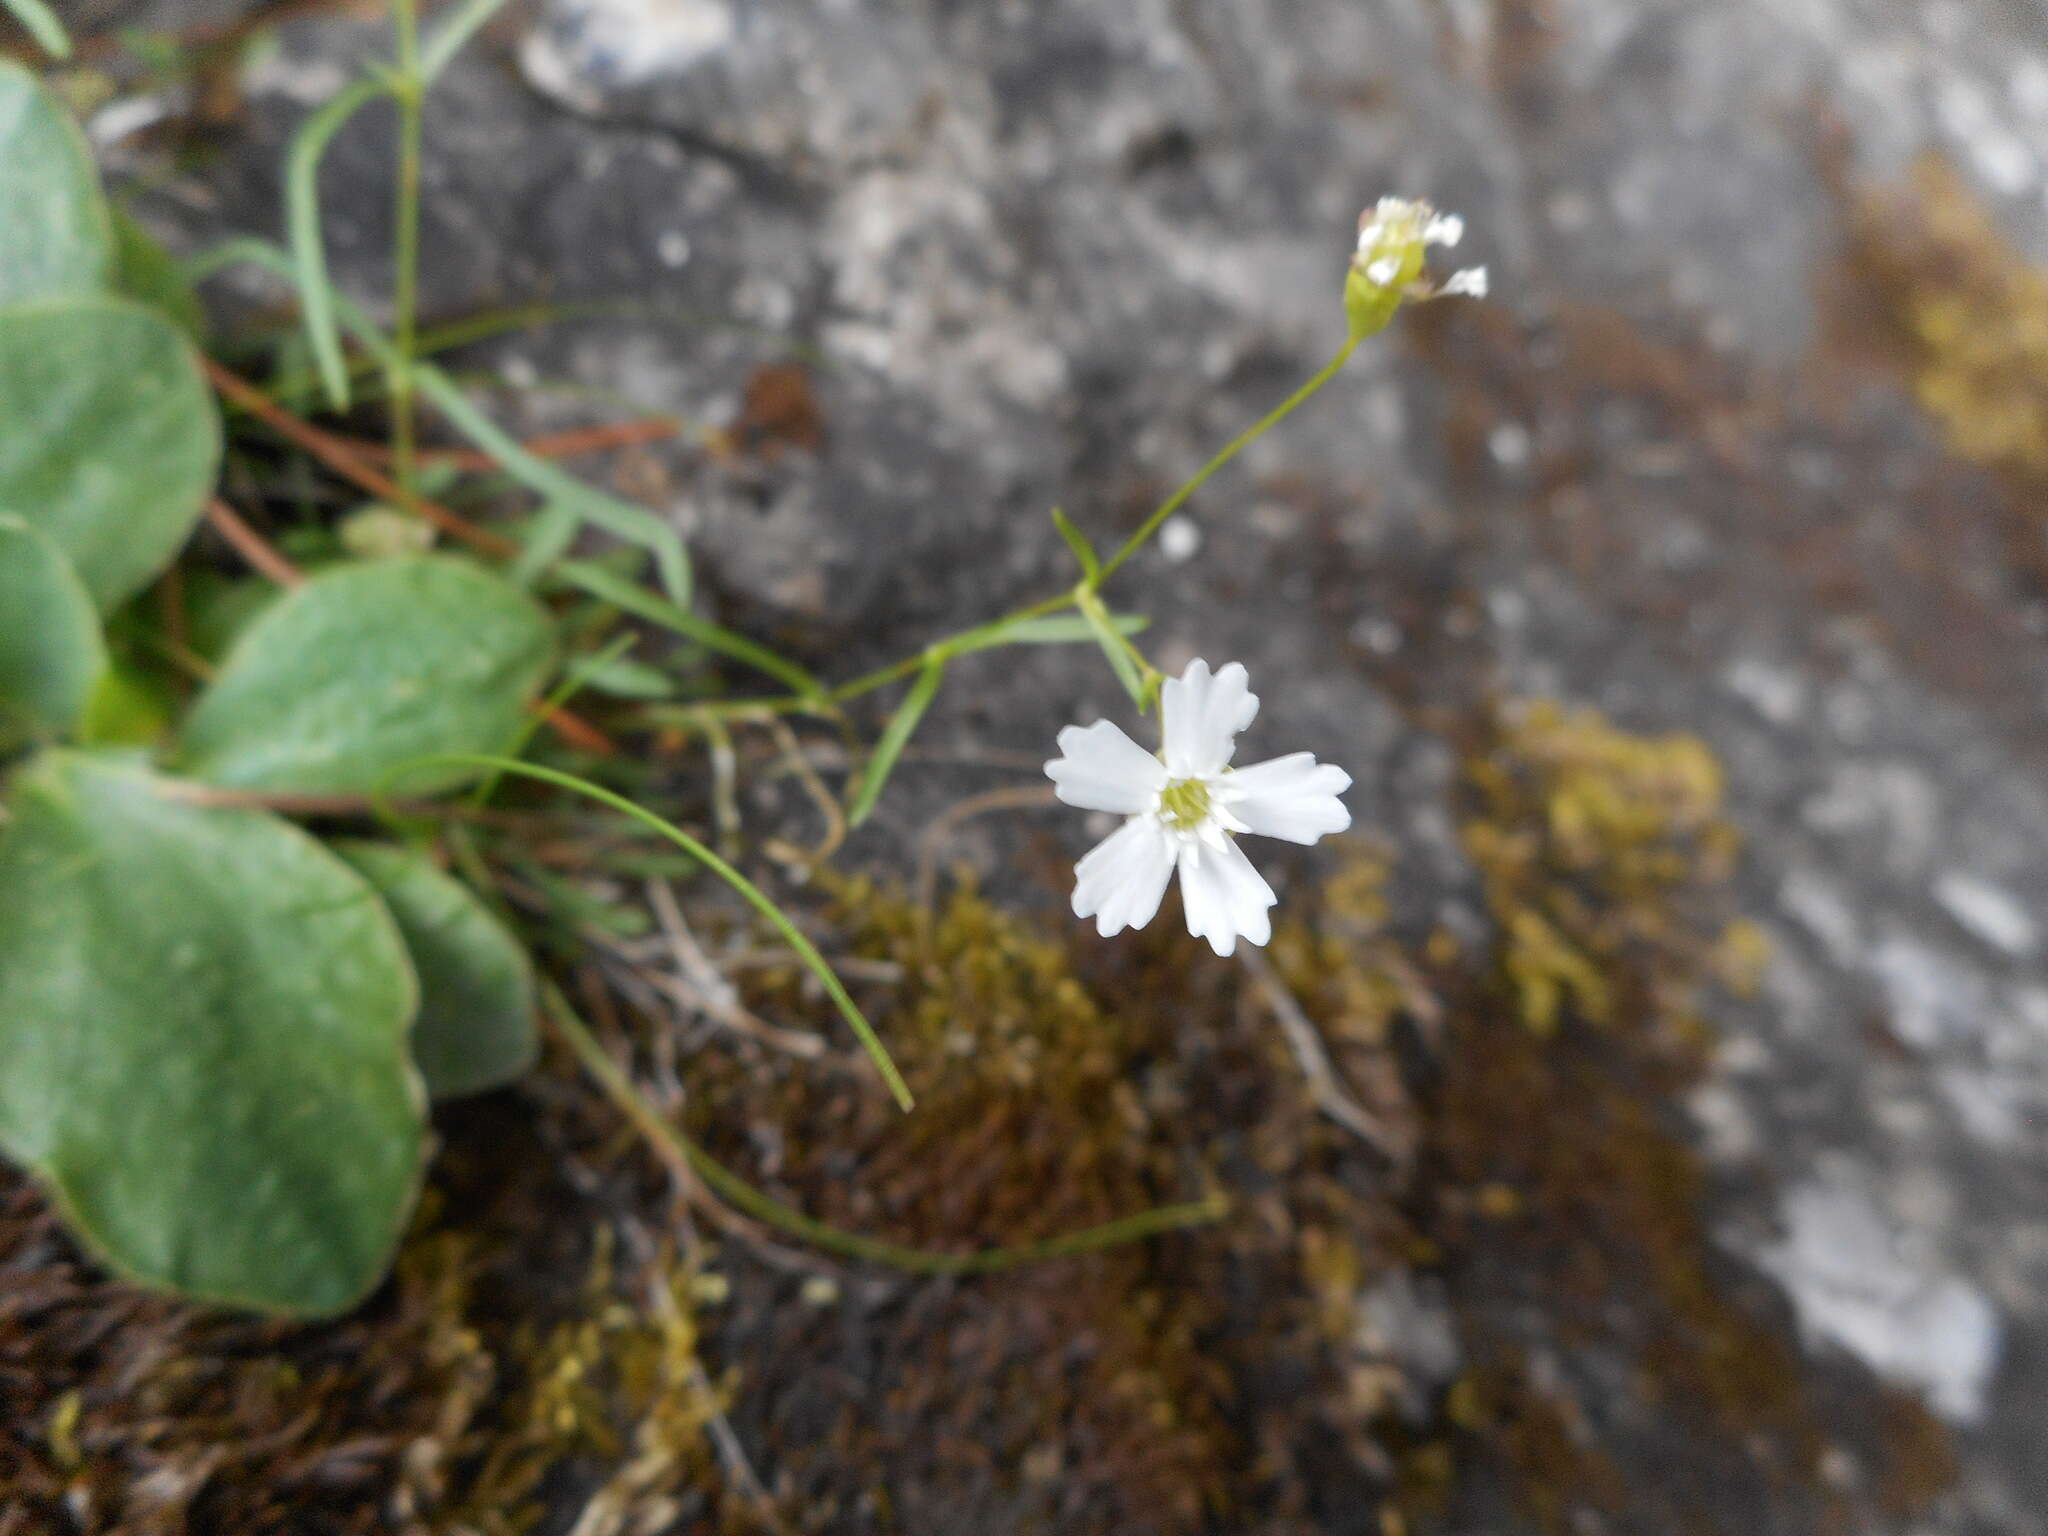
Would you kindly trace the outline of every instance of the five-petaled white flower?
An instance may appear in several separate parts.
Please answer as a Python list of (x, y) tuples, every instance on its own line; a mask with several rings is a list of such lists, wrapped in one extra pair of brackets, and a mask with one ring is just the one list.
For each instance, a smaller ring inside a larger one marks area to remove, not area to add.
[(1056, 740), (1063, 756), (1045, 765), (1060, 800), (1071, 806), (1126, 815), (1127, 821), (1079, 862), (1072, 906), (1077, 917), (1093, 917), (1103, 937), (1150, 922), (1177, 867), (1189, 932), (1207, 939), (1218, 955), (1231, 955), (1240, 936), (1259, 946), (1271, 939), (1269, 909), (1278, 899), (1235, 841), (1234, 834), (1249, 833), (1309, 844), (1350, 826), (1350, 814), (1338, 798), (1352, 783), (1346, 772), (1304, 751), (1236, 770), (1230, 766), (1235, 736), (1250, 725), (1259, 707), (1242, 664), (1230, 663), (1213, 674), (1199, 658), (1161, 688), (1163, 748), (1155, 757), (1108, 720), (1063, 729)]

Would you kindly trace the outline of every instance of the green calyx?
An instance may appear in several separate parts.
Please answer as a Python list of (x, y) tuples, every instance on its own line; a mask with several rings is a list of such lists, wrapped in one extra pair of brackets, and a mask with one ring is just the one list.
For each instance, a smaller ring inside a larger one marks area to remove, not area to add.
[(1390, 208), (1384, 201), (1368, 228), (1377, 235), (1355, 255), (1345, 283), (1344, 300), (1352, 338), (1361, 338), (1385, 328), (1410, 288), (1423, 276), (1427, 245), (1426, 232), (1432, 212), (1426, 205), (1405, 203)]
[(1211, 813), (1212, 799), (1209, 787), (1202, 779), (1192, 778), (1172, 781), (1161, 791), (1160, 802), (1161, 813), (1177, 830), (1192, 831), (1206, 821)]

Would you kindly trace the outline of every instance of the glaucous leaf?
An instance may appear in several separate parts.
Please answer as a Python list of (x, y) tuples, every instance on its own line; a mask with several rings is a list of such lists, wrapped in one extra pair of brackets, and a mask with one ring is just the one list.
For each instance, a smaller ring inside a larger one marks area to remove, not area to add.
[(277, 601), (244, 630), (187, 722), (180, 753), (181, 771), (213, 784), (272, 791), (318, 793), (434, 792), (475, 775), (462, 764), (425, 767), (393, 780), (393, 770), (415, 759), (446, 753), (489, 753), (513, 738), (553, 659), (552, 619), (531, 597), (505, 580), (458, 557), (420, 557), (340, 566), (315, 577)]
[(416, 851), (386, 843), (350, 840), (328, 845), (379, 892), (392, 914), (407, 945), (420, 986), (420, 1005), (413, 1031), (413, 1055), (431, 1096), (440, 1099), (487, 1091), (517, 1079), (532, 1065), (538, 1049), (533, 1023), (537, 1001), (531, 967), (520, 945), (472, 891)]
[(22, 64), (0, 56), (0, 210), (0, 305), (27, 298), (95, 292), (110, 278), (114, 265), (114, 239), (93, 161), (82, 132), (61, 102)]
[(117, 206), (110, 210), (115, 240), (115, 268), (113, 285), (117, 291), (161, 313), (198, 344), (204, 341), (205, 315), (199, 297), (180, 271), (176, 260), (133, 217)]
[(74, 731), (108, 662), (104, 642), (91, 598), (66, 559), (51, 542), (18, 517), (0, 513), (0, 745), (25, 738), (62, 736)]
[(424, 1148), (423, 1093), (408, 1050), (417, 990), (398, 928), (370, 885), (308, 835), (267, 812), (203, 806), (127, 757), (51, 752), (25, 770), (12, 795), (13, 820), (0, 847), (0, 1147), (38, 1172), (79, 1235), (118, 1274), (197, 1299), (305, 1315), (335, 1314), (359, 1300), (381, 1277), (417, 1191)]
[(38, 299), (0, 308), (0, 504), (28, 520), (65, 552), (103, 612), (143, 585), (166, 565), (188, 536), (214, 486), (221, 448), (220, 420), (191, 343), (167, 319), (131, 301), (108, 297)]

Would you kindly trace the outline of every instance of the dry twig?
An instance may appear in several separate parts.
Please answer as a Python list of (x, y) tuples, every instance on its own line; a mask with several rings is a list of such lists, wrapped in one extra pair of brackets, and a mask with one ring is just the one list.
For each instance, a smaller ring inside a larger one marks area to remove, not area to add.
[(1400, 1140), (1383, 1122), (1355, 1100), (1342, 1083), (1315, 1026), (1265, 956), (1256, 948), (1245, 944), (1237, 951), (1244, 967), (1261, 990), (1305, 1076), (1313, 1102), (1329, 1118), (1362, 1139), (1391, 1161), (1400, 1162), (1407, 1153)]

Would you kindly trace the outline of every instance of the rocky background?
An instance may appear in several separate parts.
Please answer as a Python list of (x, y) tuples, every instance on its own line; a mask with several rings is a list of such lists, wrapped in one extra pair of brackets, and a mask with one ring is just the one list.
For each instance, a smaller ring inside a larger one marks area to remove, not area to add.
[[(1459, 823), (1458, 754), (1494, 697), (1590, 704), (1631, 733), (1694, 732), (1718, 759), (1742, 847), (1732, 898), (1769, 944), (1756, 996), (1713, 1004), (1711, 1065), (1684, 1093), (1717, 1262), (1827, 1378), (1922, 1406), (1952, 1439), (1956, 1475), (1939, 1492), (1832, 1524), (1809, 1497), (1702, 1473), (1592, 1351), (1504, 1307), (1499, 1322), (1596, 1445), (1664, 1503), (1544, 1510), (1471, 1484), (1450, 1501), (1447, 1529), (2048, 1531), (2048, 774), (2048, 286), (2027, 264), (2048, 258), (2048, 14), (1948, 0), (585, 0), (514, 3), (442, 82), (429, 107), (425, 312), (444, 319), (514, 302), (595, 306), (582, 320), (471, 349), (463, 365), (497, 375), (494, 406), (533, 431), (613, 407), (783, 430), (793, 448), (735, 469), (678, 444), (633, 455), (615, 473), (687, 532), (721, 610), (846, 676), (1068, 580), (1047, 507), (1110, 540), (1341, 341), (1340, 287), (1357, 210), (1393, 190), (1463, 212), (1494, 298), (1407, 313), (1318, 400), (1217, 479), (1119, 582), (1119, 603), (1152, 614), (1155, 660), (1244, 659), (1264, 700), (1260, 746), (1310, 748), (1354, 772), (1354, 813), (1390, 847), (1397, 925), (1478, 937), (1491, 922)], [(187, 251), (239, 229), (278, 232), (282, 151), (294, 126), (384, 42), (375, 6), (278, 6), (209, 127), (184, 89), (133, 81), (94, 120), (104, 157), (148, 224)], [(920, 827), (959, 794), (1030, 778), (1059, 724), (1125, 712), (1108, 672), (1079, 651), (1009, 654), (958, 667), (922, 739), (1012, 769), (907, 769), (850, 859), (901, 872)], [(389, 125), (369, 119), (336, 142), (326, 174), (331, 246), (343, 286), (371, 301), (387, 290)], [(1460, 1363), (1430, 1283), (1402, 1275), (1366, 1298), (1410, 1375), (1447, 1382)], [(237, 0), (71, 0), (74, 27), (205, 31), (249, 13)], [(1002, 887), (1025, 828), (997, 818), (959, 839)], [(914, 1530), (1089, 1529), (1076, 1522), (925, 1509)], [(1845, 1441), (1814, 1452), (1822, 1484), (1869, 1486), (1884, 1470)], [(761, 396), (764, 360), (811, 364), (796, 418)], [(1284, 1529), (1394, 1530), (1365, 1503)], [(214, 289), (224, 308), (260, 309), (280, 295), (254, 279)], [(1044, 822), (1070, 857), (1085, 832)]]

